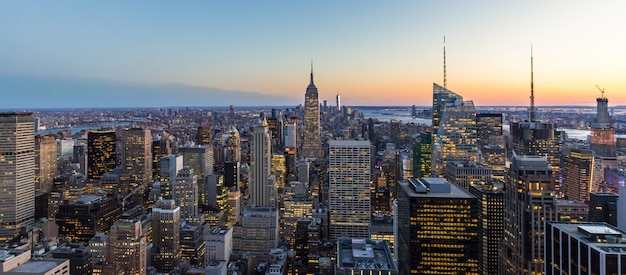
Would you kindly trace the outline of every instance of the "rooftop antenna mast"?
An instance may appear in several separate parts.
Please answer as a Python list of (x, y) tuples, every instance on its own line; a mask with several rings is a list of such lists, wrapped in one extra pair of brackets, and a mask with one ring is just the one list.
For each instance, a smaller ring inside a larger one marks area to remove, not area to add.
[(445, 36), (444, 34), (443, 41), (443, 74), (444, 78), (443, 80), (444, 88), (447, 88), (447, 81), (446, 64), (446, 55), (445, 40)]
[(533, 48), (531, 43), (531, 80), (530, 87), (531, 85), (530, 105), (530, 120), (531, 122), (535, 121), (536, 116), (535, 111), (535, 107), (534, 98), (535, 100), (534, 93), (534, 88), (533, 69)]

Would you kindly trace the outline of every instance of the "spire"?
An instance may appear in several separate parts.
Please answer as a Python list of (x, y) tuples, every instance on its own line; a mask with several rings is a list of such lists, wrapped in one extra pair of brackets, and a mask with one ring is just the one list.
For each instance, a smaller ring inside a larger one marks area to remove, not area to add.
[(531, 81), (530, 86), (531, 86), (530, 105), (530, 120), (531, 122), (535, 121), (535, 115), (534, 92), (534, 88), (533, 69), (533, 52), (532, 43), (531, 45)]
[(311, 58), (311, 66), (310, 81), (310, 86), (314, 86), (313, 75), (313, 63)]
[(443, 80), (444, 88), (447, 88), (447, 80), (446, 63), (446, 55), (445, 40), (445, 36), (444, 34), (443, 41)]

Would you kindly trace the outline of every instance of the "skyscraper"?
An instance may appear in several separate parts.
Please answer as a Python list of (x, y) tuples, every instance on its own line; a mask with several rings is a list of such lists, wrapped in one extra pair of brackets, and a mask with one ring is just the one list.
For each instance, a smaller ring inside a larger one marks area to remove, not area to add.
[(178, 266), (181, 258), (180, 241), (180, 230), (181, 218), (180, 207), (177, 207), (174, 200), (158, 200), (155, 204), (152, 211), (152, 238), (153, 242), (152, 261), (152, 265), (156, 268), (158, 272), (169, 272), (173, 269)]
[(464, 101), (461, 96), (441, 86), (434, 84), (433, 91), (433, 143), (432, 166), (431, 175), (435, 177), (442, 176), (447, 161), (454, 160), (466, 160), (477, 161), (479, 152), (478, 147), (476, 121), (476, 113), (474, 105), (472, 101)]
[(199, 198), (198, 193), (198, 188), (197, 177), (194, 173), (193, 169), (187, 166), (177, 172), (173, 187), (173, 197), (178, 207), (180, 207), (180, 212), (181, 220), (184, 220), (188, 222), (194, 222), (198, 215), (198, 202)]
[(562, 187), (565, 198), (569, 200), (573, 200), (583, 202), (588, 202), (589, 200), (592, 189), (592, 183), (594, 168), (594, 155), (592, 150), (576, 149), (572, 149), (569, 155), (563, 158), (563, 183)]
[(427, 132), (422, 132), (416, 139), (413, 148), (413, 176), (416, 178), (430, 177), (431, 173), (431, 167), (432, 145), (432, 134)]
[(113, 171), (117, 165), (116, 143), (116, 138), (115, 131), (89, 131), (87, 143), (88, 151), (88, 159), (87, 163), (88, 167), (87, 172), (88, 179), (100, 179), (104, 173)]
[(202, 125), (198, 127), (197, 132), (197, 136), (198, 144), (201, 145), (211, 145), (212, 143), (212, 131), (211, 126), (206, 125)]
[(233, 126), (230, 130), (228, 134), (228, 138), (227, 142), (226, 153), (225, 161), (237, 162), (241, 162), (241, 145), (240, 136), (239, 132), (236, 127)]
[(616, 139), (614, 126), (612, 128), (611, 120), (608, 111), (608, 99), (604, 95), (604, 90), (601, 90), (602, 96), (597, 99), (597, 114), (595, 122), (591, 124), (590, 148), (595, 151), (597, 155), (608, 157), (615, 155)]
[(58, 165), (57, 160), (57, 143), (54, 135), (46, 135), (44, 136), (37, 136), (35, 140), (35, 164), (36, 190), (42, 192), (50, 192), (52, 189), (52, 184), (58, 172), (57, 169)]
[(547, 159), (537, 156), (513, 156), (505, 184), (504, 201), (504, 236), (501, 246), (501, 256), (502, 262), (500, 274), (543, 274), (544, 267), (543, 262), (545, 258), (544, 244), (545, 222), (558, 220), (552, 169)]
[(33, 224), (35, 212), (34, 186), (35, 176), (35, 151), (34, 118), (31, 113), (0, 113), (0, 158), (0, 203), (0, 242), (6, 242), (19, 234), (19, 230)]
[(499, 265), (500, 261), (499, 250), (499, 245), (503, 236), (503, 201), (504, 183), (499, 181), (484, 181), (473, 184), (469, 187), (469, 192), (478, 198), (480, 210), (478, 212), (478, 235), (480, 239), (479, 248), (480, 253), (478, 258), (479, 268), (479, 273), (484, 275), (499, 274)]
[(330, 239), (336, 240), (341, 237), (362, 238), (368, 238), (370, 233), (369, 229), (370, 221), (370, 210), (371, 206), (370, 194), (371, 178), (370, 174), (371, 150), (371, 144), (365, 140), (358, 141), (354, 140), (331, 140), (329, 143), (329, 162), (328, 167), (329, 183)]
[(142, 225), (140, 220), (134, 220), (120, 219), (114, 223), (110, 230), (107, 248), (107, 257), (110, 263), (120, 267), (127, 274), (132, 274), (143, 275), (147, 274), (147, 244), (146, 239), (142, 231)]
[(399, 182), (397, 206), (397, 238), (396, 242), (399, 274), (478, 274), (479, 241), (478, 228), (478, 217), (479, 207), (477, 198), (465, 190), (440, 178), (422, 178)]
[(152, 152), (151, 148), (152, 142), (152, 137), (149, 129), (135, 128), (123, 130), (123, 147), (121, 151), (122, 155), (121, 161), (122, 173), (128, 181), (128, 190), (121, 190), (122, 194), (126, 194), (136, 188), (141, 186), (145, 187), (152, 179)]
[(250, 171), (250, 204), (257, 206), (271, 206), (271, 201), (272, 191), (275, 187), (273, 182), (270, 182), (271, 160), (271, 138), (267, 123), (264, 119), (260, 124), (253, 126), (252, 139), (250, 147), (251, 156)]
[(306, 90), (304, 108), (304, 133), (302, 151), (301, 157), (306, 158), (318, 158), (322, 157), (320, 131), (320, 109), (318, 97), (318, 90), (314, 84), (313, 79), (313, 69), (311, 66), (310, 83)]

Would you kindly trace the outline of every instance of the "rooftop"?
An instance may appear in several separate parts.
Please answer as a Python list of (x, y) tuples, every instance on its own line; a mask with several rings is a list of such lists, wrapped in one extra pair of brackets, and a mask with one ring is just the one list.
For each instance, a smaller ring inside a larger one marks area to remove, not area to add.
[(343, 269), (370, 270), (398, 270), (392, 258), (390, 250), (387, 242), (383, 241), (367, 239), (348, 239), (344, 238), (337, 241), (338, 252), (337, 261), (338, 268)]
[(29, 274), (36, 273), (44, 273), (49, 271), (64, 263), (70, 261), (67, 259), (48, 259), (46, 260), (31, 260), (9, 271), (9, 272), (14, 273), (25, 273)]
[(453, 184), (442, 178), (425, 178), (419, 179), (415, 178), (411, 178), (406, 181), (400, 181), (398, 183), (410, 197), (421, 197), (454, 198), (474, 198), (476, 197), (464, 189), (455, 184)]

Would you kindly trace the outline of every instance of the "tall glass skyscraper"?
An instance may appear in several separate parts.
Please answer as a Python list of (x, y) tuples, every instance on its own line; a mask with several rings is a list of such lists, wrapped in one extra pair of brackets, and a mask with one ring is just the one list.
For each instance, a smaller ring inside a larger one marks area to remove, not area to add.
[(34, 193), (35, 171), (35, 151), (34, 118), (31, 113), (21, 112), (23, 113), (0, 113), (0, 158), (0, 203), (0, 243), (5, 243), (18, 235), (20, 229), (32, 225), (34, 221), (35, 207)]
[(263, 119), (263, 123), (253, 126), (252, 139), (250, 150), (251, 157), (250, 172), (250, 204), (257, 206), (270, 206), (272, 193), (271, 190), (275, 188), (274, 182), (270, 182), (271, 164), (271, 138), (267, 122)]
[(306, 90), (304, 108), (304, 132), (302, 152), (301, 156), (304, 158), (318, 158), (322, 157), (321, 151), (320, 130), (320, 109), (318, 95), (318, 91), (313, 81), (313, 71), (311, 67), (310, 83)]
[(330, 221), (330, 239), (335, 240), (340, 237), (363, 238), (369, 238), (370, 212), (371, 205), (370, 200), (370, 190), (371, 180), (370, 176), (371, 146), (369, 141), (343, 140), (331, 140), (329, 143), (329, 199)]
[(464, 101), (461, 96), (441, 86), (434, 84), (433, 91), (433, 143), (432, 166), (431, 174), (435, 177), (441, 177), (447, 161), (452, 160), (464, 160), (477, 161), (479, 152), (478, 147), (476, 120), (476, 113), (474, 105), (472, 101)]

